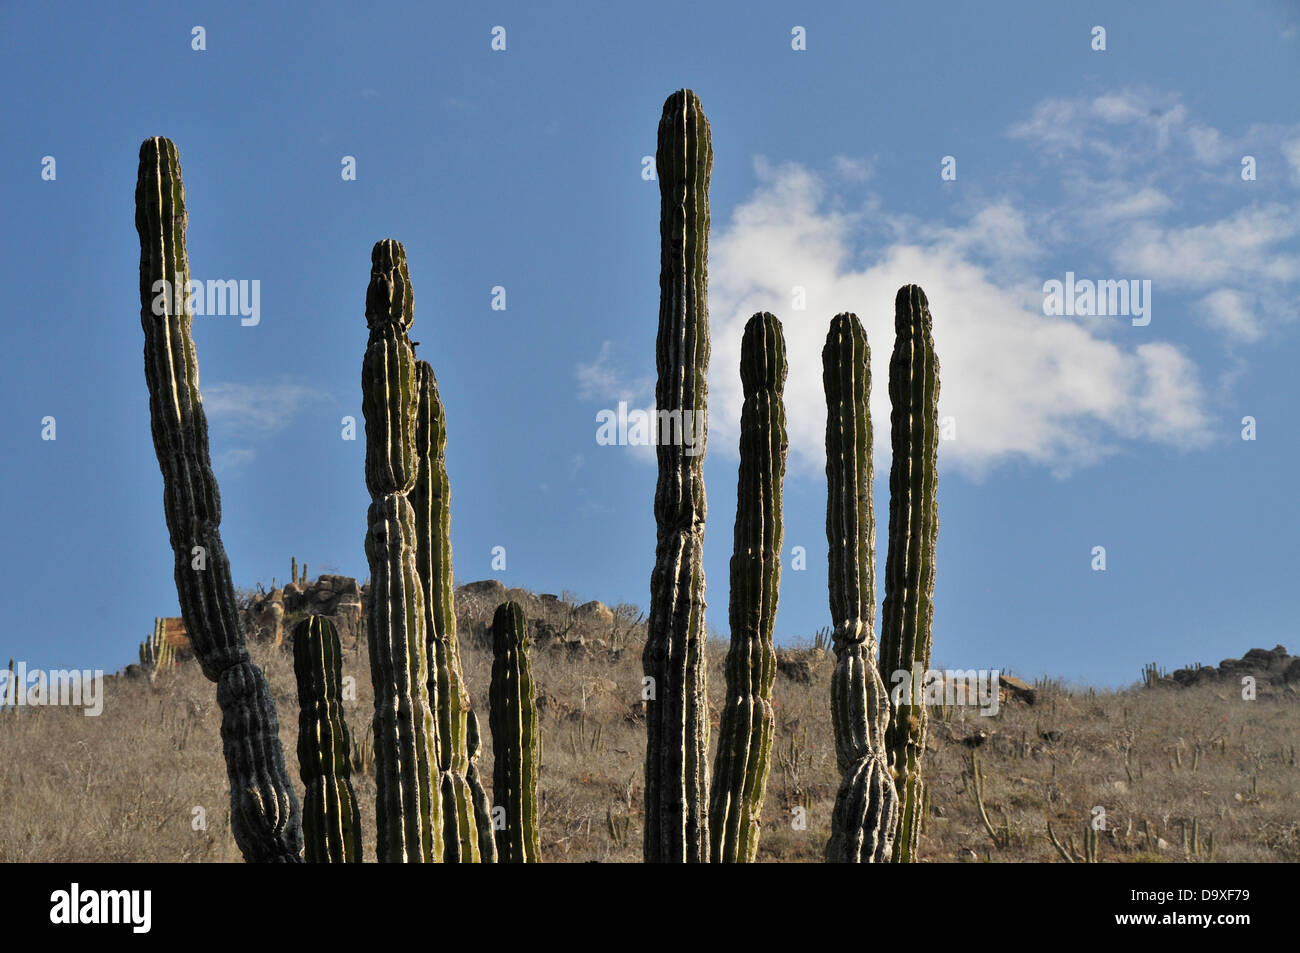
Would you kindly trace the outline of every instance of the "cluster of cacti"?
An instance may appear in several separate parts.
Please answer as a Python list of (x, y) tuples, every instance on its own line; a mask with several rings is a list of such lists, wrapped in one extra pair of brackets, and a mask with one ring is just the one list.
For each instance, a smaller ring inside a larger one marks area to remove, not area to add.
[[(163, 477), (165, 514), (175, 561), (174, 575), (182, 614), (197, 659), (206, 677), (217, 683), (217, 699), (222, 712), (221, 732), (230, 788), (232, 830), (240, 850), (248, 861), (299, 861), (302, 848), (298, 800), (285, 766), (275, 707), (263, 673), (249, 658), (227, 557), (220, 536), (221, 504), (209, 454), (207, 424), (199, 389), (198, 366), (185, 288), (190, 276), (185, 241), (187, 221), (184, 190), (176, 146), (166, 138), (146, 138), (140, 150), (136, 197), (136, 224), (141, 246), (139, 286), (145, 344), (144, 359), (154, 445)], [(158, 294), (157, 282), (167, 289), (181, 288), (181, 294)]]
[(493, 660), (490, 693), (490, 718), (495, 760), (493, 786), (495, 806), (501, 820), (494, 826), (498, 861), (503, 862), (537, 862), (540, 858), (537, 798), (537, 776), (541, 756), (535, 692), (528, 654), (529, 645), (523, 609), (517, 602), (508, 602), (497, 608), (492, 624)]
[(428, 675), (424, 592), (416, 564), (417, 540), (416, 515), (409, 499), (421, 468), (416, 445), (419, 390), (414, 349), (408, 334), (413, 318), (413, 298), (404, 249), (397, 241), (383, 240), (374, 245), (366, 308), (369, 337), (362, 370), (363, 406), (366, 428), (365, 480), (372, 497), (365, 548), (370, 567), (369, 642), (374, 702), (374, 742), (377, 786), (376, 849), (380, 862), (430, 862), (442, 857), (441, 804), (435, 777), (435, 730), (426, 681)]
[(898, 800), (886, 757), (885, 736), (889, 715), (889, 701), (876, 662), (874, 573), (873, 444), (869, 402), (871, 377), (869, 344), (857, 316), (843, 312), (833, 319), (823, 351), (823, 380), (827, 406), (826, 435), (828, 586), (836, 663), (832, 678), (832, 717), (837, 763), (842, 776), (832, 815), (832, 829), (826, 855), (830, 862), (878, 862), (890, 858)]
[(654, 505), (657, 528), (656, 562), (652, 574), (647, 643), (643, 652), (648, 742), (646, 751), (644, 853), (647, 862), (701, 862), (709, 860), (708, 803), (708, 714), (706, 694), (703, 547), (706, 504), (703, 470), (707, 433), (707, 377), (710, 343), (707, 302), (708, 190), (712, 167), (711, 131), (697, 96), (687, 89), (668, 97), (659, 123), (656, 168), (661, 194), (661, 247), (660, 302), (657, 352), (656, 420), (678, 425), (676, 434), (659, 432), (657, 443), (658, 475)]
[(924, 784), (920, 771), (926, 743), (927, 709), (920, 698), (912, 697), (931, 661), (935, 550), (938, 530), (937, 483), (939, 366), (932, 339), (932, 320), (925, 294), (916, 284), (901, 287), (895, 301), (895, 343), (890, 365), (891, 432), (890, 517), (880, 644), (880, 669), (888, 679), (895, 672), (907, 672), (909, 691), (900, 704), (892, 704), (886, 739), (890, 766), (899, 793), (900, 807), (892, 860), (910, 862), (917, 846)]
[(305, 860), (309, 862), (360, 862), (362, 854), (360, 825), (351, 777), (351, 739), (342, 708), (341, 687), (341, 654), (338, 635), (333, 623), (316, 615), (302, 619), (293, 629), (293, 654), (299, 704), (298, 752), (301, 777), (305, 787), (302, 809)]
[[(359, 861), (361, 837), (350, 773), (373, 757), (377, 789), (376, 854), (380, 861), (536, 861), (540, 852), (537, 793), (540, 743), (524, 616), (518, 603), (503, 604), (494, 616), (490, 723), (494, 739), (494, 806), (478, 776), (479, 728), (461, 673), (454, 602), (445, 416), (432, 366), (417, 359), (409, 333), (415, 309), (404, 247), (388, 239), (374, 245), (366, 304), (368, 339), (362, 368), (366, 484), (371, 496), (365, 545), (371, 580), (366, 620), (375, 703), (370, 738), (354, 744), (341, 713), (338, 635), (326, 620), (305, 618), (294, 631), (308, 861)], [(788, 444), (782, 399), (788, 366), (780, 321), (761, 311), (746, 324), (740, 359), (743, 400), (724, 706), (711, 796), (702, 549), (707, 507), (703, 478), (710, 343), (707, 292), (711, 131), (695, 93), (683, 89), (667, 98), (659, 124), (656, 169), (661, 191), (661, 260), (656, 401), (658, 475), (654, 505), (658, 536), (643, 663), (646, 722), (644, 857), (648, 862), (744, 862), (756, 859), (773, 736), (774, 631), (783, 537), (782, 493)], [(938, 367), (925, 295), (910, 284), (899, 292), (890, 379), (892, 456), (889, 543), (879, 661), (875, 631), (875, 543), (869, 346), (856, 315), (835, 316), (822, 354), (826, 402), (828, 589), (833, 628), (832, 718), (840, 777), (826, 859), (851, 862), (913, 859), (926, 795), (920, 772), (926, 734), (925, 707), (909, 696), (892, 707), (885, 678), (929, 666), (935, 549)], [(275, 712), (263, 674), (249, 660), (218, 529), (221, 506), (210, 463), (190, 323), (184, 304), (154, 315), (155, 281), (187, 282), (184, 194), (174, 145), (153, 138), (142, 146), (136, 210), (141, 242), (141, 295), (150, 404), (183, 615), (204, 674), (218, 683), (236, 839), (249, 860), (296, 860), (301, 836), (297, 800), (285, 774)], [(154, 637), (141, 646), (141, 662), (155, 669), (171, 657), (158, 619)], [(305, 586), (308, 568), (291, 556), (291, 581)], [(610, 830), (628, 833), (609, 813)]]
[(177, 662), (175, 650), (165, 633), (165, 619), (156, 616), (153, 633), (140, 643), (139, 650), (139, 664), (153, 679), (159, 671), (165, 671), (174, 667)]
[(743, 393), (734, 549), (730, 567), (730, 646), (726, 661), (726, 702), (721, 718), (710, 805), (711, 855), (712, 862), (752, 862), (757, 855), (762, 807), (769, 770), (774, 724), (771, 696), (776, 670), (773, 632), (779, 592), (780, 554), (783, 539), (782, 496), (787, 446), (783, 393), (787, 371), (785, 344), (780, 322), (767, 312), (753, 315), (746, 326), (742, 340), (740, 369)]

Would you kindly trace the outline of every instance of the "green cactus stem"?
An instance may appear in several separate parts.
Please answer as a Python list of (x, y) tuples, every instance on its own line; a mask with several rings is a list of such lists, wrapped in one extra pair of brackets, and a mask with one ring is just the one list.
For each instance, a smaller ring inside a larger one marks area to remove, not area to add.
[(828, 862), (883, 862), (890, 857), (898, 800), (885, 755), (885, 736), (889, 714), (888, 696), (876, 665), (874, 570), (874, 535), (872, 432), (869, 404), (871, 382), (869, 342), (855, 314), (842, 313), (833, 318), (823, 352), (823, 379), (827, 405), (826, 435), (828, 583), (836, 663), (832, 678), (832, 721), (841, 780), (832, 816), (832, 831), (826, 853)]
[(469, 788), (472, 793), (473, 807), (478, 833), (478, 844), (481, 862), (494, 863), (498, 860), (491, 813), (491, 807), (478, 770), (481, 742), (479, 722), (472, 708), (468, 713), (467, 722), (467, 738), (468, 766), (466, 780)]
[[(891, 501), (880, 651), (880, 668), (888, 679), (897, 671), (924, 673), (930, 666), (936, 541), (938, 532), (937, 481), (939, 364), (932, 339), (932, 319), (924, 291), (914, 284), (899, 289), (895, 305), (895, 344), (890, 364), (891, 436), (893, 457), (890, 478)], [(896, 863), (913, 861), (918, 841), (924, 786), (921, 770), (927, 731), (927, 707), (909, 694), (893, 705), (886, 740), (889, 760), (901, 801), (892, 858)], [(921, 679), (912, 677), (910, 685), (918, 685)]]
[(498, 825), (495, 832), (498, 860), (504, 863), (538, 862), (540, 858), (540, 841), (537, 806), (537, 783), (540, 749), (535, 692), (528, 654), (529, 645), (523, 609), (517, 602), (507, 602), (497, 608), (492, 624), (493, 660), (490, 693), (490, 722), (495, 760), (493, 791), (496, 810), (502, 815), (503, 825)]
[(361, 833), (355, 793), (351, 781), (351, 739), (343, 711), (341, 693), (341, 652), (337, 632), (332, 622), (319, 616), (310, 616), (299, 621), (293, 631), (293, 656), (299, 703), (298, 758), (305, 793), (302, 804), (305, 861), (316, 863), (360, 862), (362, 858)]
[(457, 637), (450, 529), (450, 488), (446, 465), (446, 420), (433, 369), (426, 361), (416, 361), (418, 401), (415, 447), (420, 466), (411, 497), (416, 519), (417, 569), (425, 594), (426, 654), (429, 662), (427, 691), (435, 718), (435, 772), (442, 793), (444, 857), (445, 862), (492, 862), (495, 846), (484, 856), (482, 843), (492, 844), (491, 829), (480, 832), (474, 805), (478, 799), (488, 802), (476, 770), (471, 778), (468, 733), (471, 702), (463, 680)]
[(410, 501), (420, 467), (416, 443), (416, 418), (419, 398), (415, 353), (408, 334), (413, 319), (414, 303), (404, 248), (398, 241), (383, 240), (375, 244), (365, 310), (369, 334), (362, 370), (363, 408), (366, 425), (366, 482), (371, 495), (365, 548), (370, 567), (369, 644), (375, 710), (373, 728), (377, 794), (375, 851), (380, 862), (432, 862), (442, 857), (440, 797), (436, 781), (435, 730), (427, 687), (428, 673), (424, 592), (416, 564), (417, 538), (416, 514)]
[(730, 566), (730, 615), (731, 641), (726, 661), (726, 703), (722, 714), (711, 796), (712, 862), (753, 862), (757, 856), (762, 808), (769, 771), (774, 724), (771, 698), (776, 667), (773, 631), (779, 594), (780, 552), (783, 540), (782, 492), (788, 443), (782, 395), (787, 373), (785, 342), (779, 320), (766, 312), (753, 315), (743, 333), (740, 366), (743, 394), (734, 550)]
[(231, 795), (232, 833), (246, 861), (299, 862), (302, 843), (298, 800), (285, 766), (274, 702), (262, 671), (250, 661), (226, 554), (219, 532), (221, 513), (219, 490), (210, 462), (207, 425), (200, 394), (198, 364), (185, 292), (189, 271), (185, 241), (187, 214), (178, 151), (170, 139), (146, 138), (140, 149), (136, 197), (136, 225), (141, 244), (140, 273), (141, 321), (145, 336), (144, 360), (154, 446), (163, 477), (165, 514), (175, 561), (174, 575), (183, 618), (204, 676), (215, 683), (222, 716), (221, 732)]
[(642, 656), (646, 685), (647, 742), (645, 780), (644, 858), (648, 862), (707, 862), (709, 858), (708, 812), (708, 722), (702, 549), (707, 506), (703, 476), (707, 423), (707, 374), (710, 346), (707, 301), (708, 190), (712, 167), (711, 131), (697, 96), (687, 89), (668, 96), (659, 125), (656, 165), (661, 195), (661, 291), (657, 345), (656, 419), (677, 430), (667, 434), (661, 422), (657, 443), (658, 475), (654, 506), (657, 528), (656, 562), (652, 573), (647, 642)]
[(291, 556), (291, 581), (296, 584), (298, 583), (299, 579), (298, 569), (296, 557)]

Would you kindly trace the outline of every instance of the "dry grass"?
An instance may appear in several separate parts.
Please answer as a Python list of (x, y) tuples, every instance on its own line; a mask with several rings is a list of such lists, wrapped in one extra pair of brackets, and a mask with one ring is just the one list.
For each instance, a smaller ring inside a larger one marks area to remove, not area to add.
[[(1006, 703), (997, 717), (981, 717), (974, 709), (935, 710), (926, 767), (932, 807), (919, 851), (924, 861), (1060, 861), (1046, 828), (1078, 842), (1094, 807), (1105, 809), (1100, 861), (1204, 861), (1213, 831), (1216, 861), (1300, 861), (1300, 825), (1293, 808), (1300, 793), (1300, 700), (1293, 691), (1244, 702), (1222, 687), (1094, 693), (1047, 684), (1034, 707)], [(111, 678), (102, 716), (87, 719), (79, 710), (47, 708), (0, 715), (0, 861), (239, 861), (231, 833), (214, 688), (191, 663), (150, 683)], [(524, 603), (534, 635), (533, 667), (542, 696), (541, 822), (546, 861), (639, 861), (645, 731), (640, 701), (642, 628), (634, 607), (620, 607), (613, 620), (579, 616), (572, 602), (511, 592)], [(808, 684), (778, 676), (775, 693), (777, 735), (766, 803), (760, 860), (821, 861), (837, 782), (828, 709), (830, 657), (816, 649), (804, 649), (812, 677)], [(481, 770), (490, 787), (492, 755), (484, 708), (491, 660), (485, 629), (499, 596), (464, 594), (458, 602), (463, 667), (485, 730)], [(274, 691), (289, 770), (296, 780), (297, 703), (290, 655), (259, 645), (254, 652)], [(348, 711), (353, 733), (365, 733), (372, 704), (366, 647), (346, 646), (345, 674), (356, 678), (357, 698)], [(711, 714), (716, 737), (726, 639), (712, 636), (709, 652)], [(988, 738), (975, 750), (984, 779), (984, 804), (993, 832), (983, 825), (970, 775), (970, 739), (982, 728)], [(374, 779), (356, 776), (368, 857), (373, 850)], [(206, 810), (206, 830), (196, 823), (196, 808)], [(792, 823), (800, 812), (808, 819), (804, 830)], [(1193, 825), (1199, 837), (1198, 854), (1190, 844)]]

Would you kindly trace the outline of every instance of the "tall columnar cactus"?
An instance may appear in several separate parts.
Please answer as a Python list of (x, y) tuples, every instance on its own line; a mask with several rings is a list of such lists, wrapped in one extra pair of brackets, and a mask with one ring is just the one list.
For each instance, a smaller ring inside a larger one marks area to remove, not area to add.
[(140, 149), (136, 197), (136, 225), (141, 244), (140, 275), (141, 321), (145, 336), (144, 360), (154, 444), (164, 483), (165, 515), (175, 559), (174, 573), (182, 614), (204, 676), (217, 683), (217, 699), (222, 712), (221, 733), (231, 792), (232, 831), (246, 861), (299, 861), (302, 843), (298, 799), (286, 770), (275, 707), (263, 672), (250, 661), (226, 555), (219, 532), (221, 510), (218, 486), (211, 467), (206, 419), (200, 395), (198, 366), (185, 290), (189, 272), (185, 241), (187, 213), (177, 148), (169, 139), (147, 138)]
[(291, 556), (291, 582), (295, 584), (299, 583), (299, 577), (296, 557)]
[(779, 320), (765, 312), (750, 318), (742, 339), (740, 369), (744, 399), (741, 418), (740, 455), (733, 557), (730, 566), (730, 612), (731, 641), (726, 662), (726, 703), (722, 714), (711, 796), (712, 862), (752, 862), (757, 855), (762, 807), (769, 772), (774, 720), (771, 698), (776, 666), (773, 636), (780, 577), (780, 554), (783, 538), (782, 493), (788, 443), (782, 395), (787, 373), (785, 344)]
[(498, 860), (502, 862), (536, 862), (541, 858), (537, 805), (537, 778), (541, 752), (534, 685), (529, 660), (525, 616), (522, 608), (517, 602), (507, 602), (496, 610), (492, 625), (494, 655), (490, 691), (490, 722), (495, 758), (493, 791), (496, 809), (503, 814), (504, 825), (495, 831)]
[[(487, 800), (476, 770), (472, 775), (468, 733), (471, 705), (463, 680), (457, 637), (450, 530), (450, 490), (446, 462), (446, 420), (433, 369), (427, 362), (417, 360), (416, 369), (418, 394), (416, 436), (418, 474), (411, 496), (416, 522), (416, 565), (425, 595), (426, 654), (428, 659), (427, 690), (435, 718), (435, 777), (440, 789), (443, 817), (443, 860), (450, 862), (492, 862), (495, 852), (490, 831), (480, 832), (475, 809), (476, 799)], [(492, 848), (485, 853), (481, 848), (485, 841)]]
[(151, 681), (156, 678), (158, 672), (173, 668), (177, 662), (174, 648), (166, 636), (165, 620), (161, 617), (155, 617), (154, 632), (139, 645), (139, 661), (141, 666), (149, 675)]
[(939, 366), (932, 337), (932, 320), (925, 294), (916, 284), (900, 288), (895, 303), (895, 344), (890, 365), (892, 467), (890, 477), (891, 500), (880, 653), (881, 671), (890, 679), (895, 671), (912, 673), (909, 695), (893, 706), (886, 738), (890, 765), (897, 783), (901, 804), (892, 857), (895, 862), (912, 861), (918, 840), (924, 794), (921, 766), (926, 741), (927, 709), (920, 698), (911, 698), (931, 660), (935, 551), (938, 528), (937, 479)]
[(869, 411), (870, 353), (866, 336), (855, 314), (842, 313), (833, 318), (823, 352), (823, 378), (827, 405), (826, 444), (828, 492), (827, 518), (829, 603), (834, 627), (835, 668), (832, 677), (832, 718), (840, 779), (826, 859), (831, 862), (880, 862), (889, 860), (897, 812), (897, 795), (886, 758), (885, 740), (890, 704), (876, 665), (874, 582), (874, 536), (872, 430)]
[(436, 781), (435, 730), (428, 693), (425, 599), (416, 559), (418, 537), (415, 511), (410, 500), (420, 469), (416, 423), (419, 395), (415, 353), (408, 334), (413, 318), (413, 296), (403, 245), (391, 239), (375, 244), (365, 310), (369, 335), (362, 371), (363, 407), (366, 423), (366, 484), (372, 496), (365, 547), (370, 568), (369, 637), (372, 682), (375, 696), (374, 733), (377, 796), (376, 827), (377, 858), (382, 862), (432, 862), (442, 857), (440, 798)]
[(654, 508), (657, 525), (656, 563), (652, 573), (648, 638), (643, 654), (643, 669), (648, 681), (644, 856), (647, 862), (706, 862), (709, 858), (708, 814), (708, 720), (705, 656), (705, 583), (702, 560), (706, 505), (703, 469), (707, 424), (707, 373), (710, 350), (707, 299), (708, 191), (712, 168), (711, 131), (696, 94), (681, 89), (666, 100), (659, 125), (656, 165), (661, 194), (661, 292), (657, 343), (658, 475)]
[(343, 711), (341, 693), (341, 653), (337, 632), (332, 622), (316, 615), (302, 619), (293, 630), (294, 667), (298, 690), (299, 708), (298, 754), (301, 778), (305, 786), (303, 805), (304, 860), (317, 863), (361, 862), (361, 831), (355, 794), (351, 781), (351, 739)]

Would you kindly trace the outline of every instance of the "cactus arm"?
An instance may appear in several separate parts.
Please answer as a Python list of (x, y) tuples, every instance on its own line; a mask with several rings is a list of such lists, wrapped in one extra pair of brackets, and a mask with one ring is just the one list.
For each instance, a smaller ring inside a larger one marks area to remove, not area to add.
[(365, 548), (370, 568), (369, 643), (374, 701), (374, 743), (376, 774), (376, 853), (380, 862), (430, 862), (441, 858), (441, 829), (433, 820), (441, 812), (435, 776), (434, 725), (428, 697), (424, 592), (416, 563), (416, 515), (409, 499), (417, 477), (416, 424), (418, 393), (415, 353), (408, 334), (413, 318), (413, 298), (404, 248), (398, 241), (384, 240), (375, 244), (365, 310), (370, 335), (362, 368), (363, 406), (366, 424), (366, 482), (371, 495)]
[[(932, 337), (932, 320), (926, 296), (918, 286), (908, 284), (897, 293), (895, 308), (896, 337), (890, 364), (891, 434), (893, 457), (890, 479), (891, 501), (881, 640), (881, 667), (884, 672), (928, 670), (931, 655), (935, 553), (938, 528), (937, 481), (939, 365)], [(924, 790), (921, 768), (927, 730), (927, 708), (920, 703), (894, 705), (887, 735), (888, 755), (902, 801), (892, 860), (905, 863), (915, 858)]]
[(540, 858), (540, 842), (537, 813), (537, 775), (540, 750), (534, 685), (528, 655), (528, 643), (524, 613), (518, 602), (508, 602), (497, 608), (493, 621), (493, 662), (490, 692), (490, 721), (494, 750), (494, 796), (496, 807), (504, 809), (505, 828), (496, 831), (497, 854), (501, 862), (537, 862)]
[(648, 679), (644, 849), (646, 862), (706, 862), (709, 857), (708, 816), (708, 717), (704, 647), (705, 584), (702, 555), (706, 508), (703, 467), (707, 425), (707, 372), (710, 347), (707, 302), (708, 189), (712, 166), (711, 132), (697, 96), (681, 89), (666, 100), (659, 126), (656, 164), (661, 193), (661, 260), (656, 402), (659, 413), (690, 413), (695, 446), (687, 448), (682, 441), (657, 440), (658, 476), (654, 507), (657, 525), (656, 563), (652, 574), (648, 638), (643, 654), (643, 672)]
[(341, 653), (337, 631), (330, 620), (311, 615), (297, 623), (292, 633), (294, 666), (300, 708), (298, 746), (300, 773), (305, 789), (303, 804), (304, 860), (315, 863), (361, 862), (362, 856), (361, 834), (355, 793), (351, 781), (351, 741), (341, 702)]
[[(185, 241), (187, 215), (178, 151), (170, 139), (146, 138), (140, 150), (136, 197), (136, 225), (141, 244), (140, 273), (141, 321), (145, 337), (144, 360), (154, 446), (163, 476), (165, 515), (175, 559), (174, 573), (182, 614), (204, 676), (215, 682), (222, 715), (221, 733), (231, 792), (232, 832), (246, 861), (300, 861), (301, 839), (299, 804), (285, 765), (275, 707), (264, 674), (249, 658), (226, 554), (219, 532), (221, 510), (218, 486), (211, 467), (206, 419), (200, 395), (198, 364), (184, 292), (189, 273)], [(180, 284), (180, 308), (175, 294), (166, 294), (162, 314), (154, 314), (155, 281)], [(201, 547), (201, 563), (194, 548)]]
[(757, 855), (762, 807), (769, 770), (774, 721), (771, 699), (776, 665), (773, 632), (779, 592), (780, 554), (783, 538), (782, 491), (788, 443), (782, 394), (787, 372), (785, 345), (780, 322), (770, 313), (758, 313), (749, 320), (742, 339), (740, 368), (744, 398), (741, 421), (740, 454), (733, 556), (730, 567), (730, 608), (731, 642), (726, 661), (727, 700), (722, 714), (711, 796), (712, 862), (753, 862)]
[(832, 832), (827, 848), (828, 862), (881, 862), (889, 859), (897, 810), (897, 796), (885, 756), (885, 735), (889, 714), (887, 694), (875, 663), (874, 606), (874, 534), (872, 432), (869, 408), (870, 384), (870, 353), (866, 335), (855, 315), (843, 313), (833, 319), (823, 352), (823, 379), (827, 405), (826, 442), (828, 493), (827, 517), (829, 602), (834, 628), (835, 668), (832, 675), (832, 718), (840, 782), (832, 817)]

